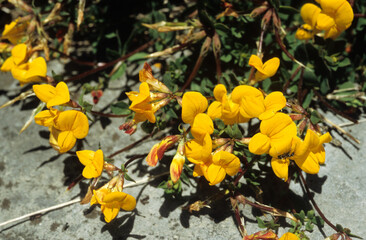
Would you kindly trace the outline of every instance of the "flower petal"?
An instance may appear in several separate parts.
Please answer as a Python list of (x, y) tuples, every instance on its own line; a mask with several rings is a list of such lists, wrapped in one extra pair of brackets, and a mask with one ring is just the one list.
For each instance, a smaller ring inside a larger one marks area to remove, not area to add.
[(211, 119), (208, 115), (203, 113), (198, 113), (195, 118), (191, 128), (191, 132), (194, 138), (201, 140), (207, 135), (205, 134), (212, 134), (214, 130), (213, 123)]
[(284, 159), (272, 158), (271, 161), (271, 165), (274, 172), (276, 176), (282, 179), (284, 179), (284, 181), (287, 181), (288, 177), (288, 167), (290, 162), (289, 159), (285, 158)]
[(182, 102), (182, 118), (183, 122), (191, 124), (193, 123), (195, 117), (198, 113), (202, 113), (207, 109), (208, 103), (207, 99), (200, 93), (198, 92), (187, 92), (183, 95)]
[(47, 102), (47, 107), (49, 108), (53, 106), (60, 105), (64, 104), (70, 101), (70, 98), (68, 86), (63, 82), (59, 82), (56, 86), (55, 90), (55, 94), (53, 98), (49, 99), (50, 100), (45, 102)]
[(76, 154), (80, 162), (85, 166), (91, 164), (94, 158), (95, 152), (91, 150), (83, 150), (81, 151), (77, 151)]
[(254, 154), (259, 155), (263, 154), (268, 153), (269, 150), (271, 145), (270, 144), (270, 139), (268, 136), (261, 133), (256, 133), (251, 139), (249, 143), (249, 151)]

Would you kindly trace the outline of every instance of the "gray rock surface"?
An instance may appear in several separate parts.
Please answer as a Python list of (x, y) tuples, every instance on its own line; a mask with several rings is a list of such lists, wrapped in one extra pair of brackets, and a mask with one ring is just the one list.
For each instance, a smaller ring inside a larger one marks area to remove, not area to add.
[[(120, 212), (117, 219), (109, 224), (105, 223), (99, 207), (92, 207), (76, 204), (52, 211), (44, 215), (0, 227), (0, 239), (10, 240), (15, 239), (177, 239), (242, 239), (227, 201), (223, 200), (199, 213), (190, 214), (181, 208), (188, 204), (190, 195), (196, 196), (196, 188), (185, 185), (182, 198), (178, 199), (165, 198), (163, 190), (156, 187), (166, 177), (162, 177), (150, 183), (129, 188), (125, 191), (137, 198), (137, 208), (132, 213)], [(1, 121), (0, 126), (0, 210), (0, 223), (19, 216), (77, 198), (84, 194), (88, 181), (84, 180), (68, 192), (65, 188), (82, 172), (82, 166), (76, 157), (68, 154), (59, 155), (48, 145), (48, 129), (33, 123), (26, 131), (19, 135), (19, 131), (30, 115), (36, 98), (30, 98), (0, 110)], [(328, 219), (333, 223), (339, 223), (351, 229), (354, 234), (365, 237), (366, 195), (365, 167), (366, 163), (365, 132), (366, 122), (344, 128), (361, 141), (361, 145), (356, 145), (333, 131), (332, 135), (343, 143), (343, 149), (337, 148), (329, 144), (326, 147), (327, 156), (326, 165), (322, 167), (317, 177), (307, 177), (308, 184), (315, 191), (315, 200)], [(140, 139), (145, 134), (138, 132), (131, 137), (118, 130), (118, 126), (123, 123), (123, 119), (104, 120), (93, 123), (89, 134), (80, 149), (97, 150), (99, 143), (106, 155), (110, 154)], [(167, 171), (168, 167), (164, 162), (155, 168), (148, 167), (143, 160), (131, 164), (130, 174), (136, 180)], [(19, 87), (9, 74), (0, 73), (1, 84), (0, 91), (0, 105), (19, 94)], [(122, 86), (125, 78), (112, 83), (96, 107), (100, 110), (118, 97), (119, 91), (112, 90)], [(119, 155), (115, 158), (117, 165), (126, 161), (126, 157), (135, 154), (147, 153), (156, 140), (148, 140), (138, 147)], [(241, 208), (245, 220), (248, 233), (253, 233), (260, 230), (257, 225), (251, 208), (247, 206)], [(306, 196), (298, 183), (291, 183), (290, 190), (306, 203)], [(308, 235), (313, 239), (324, 239), (323, 235), (315, 228), (314, 232)], [(345, 121), (327, 113), (327, 117), (340, 124)], [(334, 232), (326, 225), (322, 230), (327, 236)], [(61, 66), (54, 65), (56, 71)], [(280, 229), (279, 235), (285, 231)]]

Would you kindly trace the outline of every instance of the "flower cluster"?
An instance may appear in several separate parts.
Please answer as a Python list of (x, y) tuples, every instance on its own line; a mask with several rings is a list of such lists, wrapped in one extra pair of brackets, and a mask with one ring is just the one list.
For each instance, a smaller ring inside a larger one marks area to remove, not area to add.
[(54, 87), (48, 84), (40, 85), (33, 85), (33, 89), (36, 95), (39, 99), (47, 104), (48, 110), (40, 111), (35, 117), (35, 122), (40, 125), (48, 127), (50, 131), (50, 136), (49, 141), (52, 147), (60, 153), (64, 153), (70, 150), (75, 144), (77, 139), (81, 139), (87, 136), (89, 129), (89, 124), (86, 115), (80, 111), (72, 110), (60, 111), (52, 106), (67, 104), (70, 100), (69, 91), (67, 85), (63, 82), (59, 82), (56, 87)]
[(316, 5), (311, 3), (307, 3), (303, 5), (300, 12), (301, 16), (305, 23), (297, 30), (296, 35), (297, 38), (302, 40), (311, 39), (316, 34), (324, 31), (324, 38), (330, 38), (334, 39), (338, 37), (342, 32), (351, 26), (354, 16), (352, 8), (350, 4), (347, 0), (315, 0), (320, 4), (320, 8)]
[(0, 69), (2, 71), (6, 72), (10, 71), (13, 77), (19, 81), (21, 85), (32, 82), (41, 82), (46, 75), (47, 71), (47, 67), (45, 59), (42, 57), (36, 57), (36, 54), (32, 54), (32, 52), (26, 44), (19, 44), (14, 46), (11, 52), (11, 56), (5, 60)]
[[(174, 183), (178, 181), (186, 157), (189, 162), (195, 164), (193, 176), (204, 176), (211, 186), (223, 181), (226, 175), (233, 176), (238, 173), (240, 166), (240, 159), (233, 154), (234, 143), (241, 140), (220, 138), (213, 136), (215, 127), (213, 120), (218, 119), (222, 120), (224, 124), (229, 125), (244, 123), (253, 118), (260, 119), (260, 132), (251, 137), (249, 141), (242, 141), (247, 144), (251, 153), (259, 155), (268, 154), (272, 157), (271, 165), (276, 176), (286, 181), (288, 177), (288, 167), (292, 159), (305, 173), (316, 174), (319, 170), (319, 164), (323, 164), (325, 159), (324, 143), (330, 142), (331, 138), (329, 133), (320, 135), (312, 130), (308, 129), (304, 140), (297, 136), (299, 132), (295, 123), (288, 114), (280, 112), (286, 105), (287, 101), (282, 92), (276, 91), (266, 95), (255, 87), (247, 85), (236, 86), (230, 94), (223, 84), (217, 84), (213, 91), (215, 100), (209, 105), (207, 98), (198, 92), (186, 92), (181, 99), (182, 111), (182, 121), (190, 126), (190, 132), (193, 138), (188, 140), (186, 135), (181, 136), (177, 135), (169, 136), (153, 146), (146, 160), (150, 166), (155, 166), (163, 156), (165, 151), (179, 141), (178, 150), (171, 164), (171, 178)], [(252, 56), (249, 63), (257, 69), (256, 79), (260, 80), (269, 76), (273, 76), (279, 65), (278, 59), (272, 59), (263, 65), (258, 57)], [(133, 109), (136, 105), (133, 100), (129, 109)], [(144, 111), (153, 115), (149, 108)]]
[[(92, 192), (92, 196), (88, 200), (90, 201), (90, 205), (99, 204), (101, 205), (101, 209), (104, 215), (106, 223), (108, 223), (114, 219), (118, 214), (121, 208), (126, 211), (131, 211), (135, 208), (136, 204), (136, 199), (132, 196), (124, 192), (123, 191), (123, 184), (124, 182), (123, 173), (120, 172), (117, 176), (113, 177), (110, 181), (100, 188), (96, 190), (89, 188), (89, 191)], [(85, 178), (98, 178), (101, 176), (103, 169), (110, 170), (116, 170), (115, 167), (107, 163), (105, 163), (104, 158), (103, 151), (99, 149), (100, 150), (95, 151), (87, 150), (77, 151), (76, 153), (79, 160), (85, 167), (82, 174)], [(112, 167), (114, 169), (109, 169)]]

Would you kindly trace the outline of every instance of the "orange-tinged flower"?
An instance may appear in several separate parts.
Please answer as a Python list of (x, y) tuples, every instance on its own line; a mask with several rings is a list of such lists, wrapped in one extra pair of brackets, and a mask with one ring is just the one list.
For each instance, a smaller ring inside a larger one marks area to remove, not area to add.
[(59, 82), (55, 87), (51, 85), (47, 84), (41, 85), (33, 85), (33, 90), (38, 98), (42, 101), (46, 103), (47, 103), (47, 107), (49, 108), (53, 106), (60, 105), (64, 104), (70, 101), (70, 97), (69, 90), (65, 82)]
[(180, 136), (178, 135), (172, 135), (164, 138), (161, 142), (154, 145), (150, 151), (146, 159), (147, 162), (149, 166), (156, 166), (157, 162), (163, 158), (165, 151), (172, 147), (178, 140), (179, 142)]
[(207, 109), (208, 103), (207, 99), (200, 93), (198, 92), (187, 92), (183, 95), (182, 102), (182, 119), (184, 123), (192, 124), (197, 114), (202, 113)]
[(104, 158), (102, 150), (98, 149), (100, 150), (95, 151), (87, 150), (77, 151), (76, 153), (79, 160), (85, 167), (82, 173), (82, 175), (86, 178), (95, 178), (100, 176), (102, 172), (104, 164)]
[(146, 82), (142, 82), (139, 88), (140, 93), (134, 92), (130, 92), (126, 93), (126, 94), (132, 102), (129, 108), (135, 112), (136, 112), (135, 119), (133, 119), (137, 122), (139, 122), (147, 120), (152, 123), (155, 123), (156, 119), (154, 114), (156, 110), (156, 108), (155, 110), (152, 103), (153, 99), (150, 98), (150, 91), (149, 86)]
[(249, 60), (249, 65), (255, 68), (256, 68), (257, 72), (256, 71), (255, 76), (254, 83), (265, 79), (271, 77), (276, 73), (278, 68), (280, 64), (280, 62), (279, 58), (275, 57), (270, 59), (264, 63), (262, 61), (259, 57), (255, 55), (251, 55), (250, 59)]
[(126, 211), (132, 211), (136, 206), (136, 199), (132, 196), (126, 193), (122, 192), (111, 192), (111, 190), (107, 188), (103, 188), (98, 190), (93, 190), (94, 195), (93, 196), (90, 203), (92, 205), (97, 203), (101, 205), (101, 209), (104, 215), (106, 223), (107, 222), (108, 223), (114, 219), (118, 214), (121, 208), (122, 209)]
[(25, 31), (28, 25), (28, 22), (24, 22), (18, 23), (19, 19), (17, 19), (8, 24), (6, 24), (2, 33), (2, 37), (3, 39), (7, 39), (13, 44), (17, 44), (25, 34), (26, 33)]
[(262, 121), (260, 125), (260, 133), (255, 134), (251, 139), (249, 143), (249, 149), (252, 153), (260, 155), (260, 154), (269, 153), (272, 157), (276, 157), (280, 155), (285, 154), (290, 152), (292, 143), (292, 139), (296, 136), (297, 132), (297, 128), (295, 124), (289, 116), (283, 113), (276, 113), (273, 117)]
[(173, 158), (173, 159), (170, 165), (170, 176), (173, 183), (176, 183), (179, 179), (181, 175), (185, 161), (185, 156), (179, 151), (177, 151), (177, 152)]
[(288, 232), (284, 234), (279, 240), (300, 240), (299, 237), (296, 237), (298, 236), (292, 233)]
[(27, 56), (27, 46), (24, 44), (17, 44), (11, 51), (11, 56), (5, 60), (5, 61), (2, 65), (0, 70), (4, 72), (11, 71), (15, 66), (19, 65), (25, 61)]
[(166, 93), (171, 93), (171, 91), (161, 82), (155, 78), (153, 77), (152, 70), (149, 64), (145, 62), (144, 65), (143, 69), (139, 71), (139, 79), (141, 82), (145, 82), (148, 83), (151, 90)]

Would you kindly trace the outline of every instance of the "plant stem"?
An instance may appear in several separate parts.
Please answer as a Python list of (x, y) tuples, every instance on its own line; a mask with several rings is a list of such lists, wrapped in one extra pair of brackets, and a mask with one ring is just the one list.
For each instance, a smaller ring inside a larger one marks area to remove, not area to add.
[(82, 73), (75, 76), (70, 77), (70, 78), (65, 80), (64, 82), (69, 82), (82, 79), (82, 78), (86, 77), (95, 73), (103, 70), (112, 66), (120, 61), (124, 61), (125, 60), (131, 56), (147, 48), (153, 44), (156, 41), (152, 40), (142, 45), (133, 51), (119, 58), (105, 64), (101, 66)]
[(120, 150), (119, 150), (116, 152), (108, 156), (108, 158), (112, 158), (117, 155), (132, 148), (140, 143), (153, 135), (153, 131), (152, 133), (143, 137), (139, 140), (127, 146)]
[(338, 232), (338, 230), (335, 225), (332, 224), (325, 216), (316, 203), (310, 192), (310, 190), (304, 178), (300, 169), (298, 169), (298, 173), (300, 177), (302, 183), (306, 191), (306, 193), (309, 199), (320, 216), (329, 226), (337, 232)]

